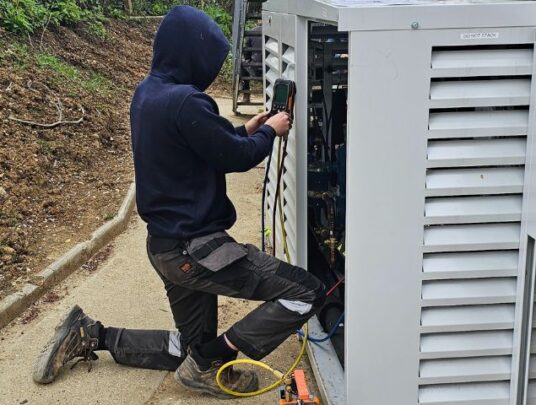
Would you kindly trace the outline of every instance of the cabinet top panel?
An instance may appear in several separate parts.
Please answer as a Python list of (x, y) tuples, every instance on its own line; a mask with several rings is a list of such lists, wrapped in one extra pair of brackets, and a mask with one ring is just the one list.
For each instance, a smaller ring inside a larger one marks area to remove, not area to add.
[(464, 28), (468, 29), (485, 27), (490, 28), (532, 26), (536, 25), (536, 1), (530, 0), (291, 0), (269, 0), (262, 5), (265, 11), (296, 15), (320, 21), (337, 24), (342, 31), (399, 30), (422, 29), (441, 29)]

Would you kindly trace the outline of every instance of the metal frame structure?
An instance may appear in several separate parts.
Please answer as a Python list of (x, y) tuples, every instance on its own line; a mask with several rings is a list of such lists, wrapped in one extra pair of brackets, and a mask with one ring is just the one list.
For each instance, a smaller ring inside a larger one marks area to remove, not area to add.
[[(233, 102), (233, 112), (237, 114), (239, 105), (262, 105), (262, 103), (256, 102), (243, 103), (238, 101), (240, 93), (240, 83), (242, 79), (241, 70), (243, 62), (244, 46), (244, 40), (247, 35), (246, 31), (246, 25), (248, 18), (251, 19), (258, 16), (248, 15), (249, 3), (260, 3), (261, 0), (254, 1), (248, 0), (235, 0), (234, 5), (232, 35), (232, 54), (233, 62), (232, 66), (233, 72), (232, 80)], [(259, 79), (245, 78), (248, 80), (253, 81)]]
[(536, 349), (532, 332), (535, 270), (536, 211), (533, 199), (536, 191), (535, 74), (536, 1), (440, 1), (294, 0), (270, 0), (264, 5), (263, 20), (265, 47), (265, 100), (269, 106), (273, 81), (280, 76), (296, 80), (298, 90), (294, 125), (284, 179), (284, 216), (293, 263), (307, 267), (307, 23), (312, 20), (336, 25), (349, 36), (347, 177), (345, 371), (328, 348), (310, 345), (310, 355), (326, 404), (398, 404), (536, 404)]
[(247, 5), (248, 5), (246, 0), (235, 0), (233, 15), (232, 42), (233, 68), (232, 84), (233, 98), (233, 112), (237, 111), (238, 92), (240, 81), (240, 72), (245, 25), (246, 21)]

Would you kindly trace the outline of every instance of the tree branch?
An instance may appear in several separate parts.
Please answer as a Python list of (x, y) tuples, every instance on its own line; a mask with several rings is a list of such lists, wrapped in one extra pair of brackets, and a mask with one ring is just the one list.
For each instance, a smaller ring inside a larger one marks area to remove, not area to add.
[(52, 12), (50, 12), (47, 20), (46, 23), (43, 28), (40, 38), (40, 42), (39, 49), (42, 50), (43, 48), (43, 42), (45, 33), (51, 20), (52, 16)]
[[(63, 105), (60, 98), (47, 86), (45, 84), (38, 82), (34, 82), (38, 84), (55, 96), (54, 104), (56, 108), (57, 112), (57, 120), (52, 123), (42, 123), (24, 119), (18, 118), (12, 115), (9, 116), (8, 119), (22, 124), (41, 127), (42, 128), (52, 129), (61, 125), (69, 125), (80, 124), (83, 120), (85, 116), (85, 112), (84, 108), (80, 105), (80, 110), (82, 114), (78, 120), (64, 120)], [(32, 87), (33, 82), (29, 80), (27, 87), (32, 91), (38, 91)]]
[(59, 120), (55, 122), (49, 124), (36, 122), (22, 119), (20, 119), (10, 115), (7, 119), (23, 124), (45, 128), (50, 129), (63, 125), (80, 124), (83, 120), (85, 116), (85, 111), (83, 107), (80, 108), (82, 115), (78, 120), (71, 121), (63, 120)]

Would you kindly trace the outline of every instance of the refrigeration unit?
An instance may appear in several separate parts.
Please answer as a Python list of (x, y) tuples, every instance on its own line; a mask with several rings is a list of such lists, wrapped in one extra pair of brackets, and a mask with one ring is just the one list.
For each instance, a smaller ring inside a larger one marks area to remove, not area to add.
[[(335, 286), (320, 314), (310, 322), (311, 335), (318, 338), (332, 332), (328, 341), (309, 344), (309, 353), (321, 392), (327, 404), (372, 405), (441, 404), (536, 404), (536, 342), (533, 337), (534, 255), (536, 232), (536, 175), (534, 53), (536, 29), (536, 1), (508, 1), (268, 0), (263, 6), (265, 102), (269, 108), (276, 78), (294, 79), (297, 89), (294, 125), (284, 154), (275, 142), (267, 183), (266, 214), (267, 233), (275, 232), (276, 255), (313, 272), (330, 288)], [(281, 182), (277, 193), (276, 173), (285, 155)]]

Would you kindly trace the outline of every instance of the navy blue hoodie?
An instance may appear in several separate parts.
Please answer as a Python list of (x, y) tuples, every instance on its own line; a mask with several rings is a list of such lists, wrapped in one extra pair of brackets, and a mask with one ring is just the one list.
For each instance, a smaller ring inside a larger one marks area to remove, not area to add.
[(203, 92), (215, 80), (228, 53), (229, 45), (224, 35), (215, 22), (202, 12), (189, 6), (179, 6), (172, 9), (162, 22), (155, 37), (152, 68), (149, 75), (137, 86), (131, 105), (131, 128), (137, 190), (137, 209), (143, 220), (148, 223), (148, 231), (153, 236), (183, 239), (189, 239), (230, 228), (236, 220), (236, 212), (226, 193), (225, 173), (247, 171), (261, 162), (268, 155), (276, 134), (271, 127), (264, 125), (249, 137), (244, 127), (234, 128), (230, 122), (219, 115), (218, 107), (214, 100)]

